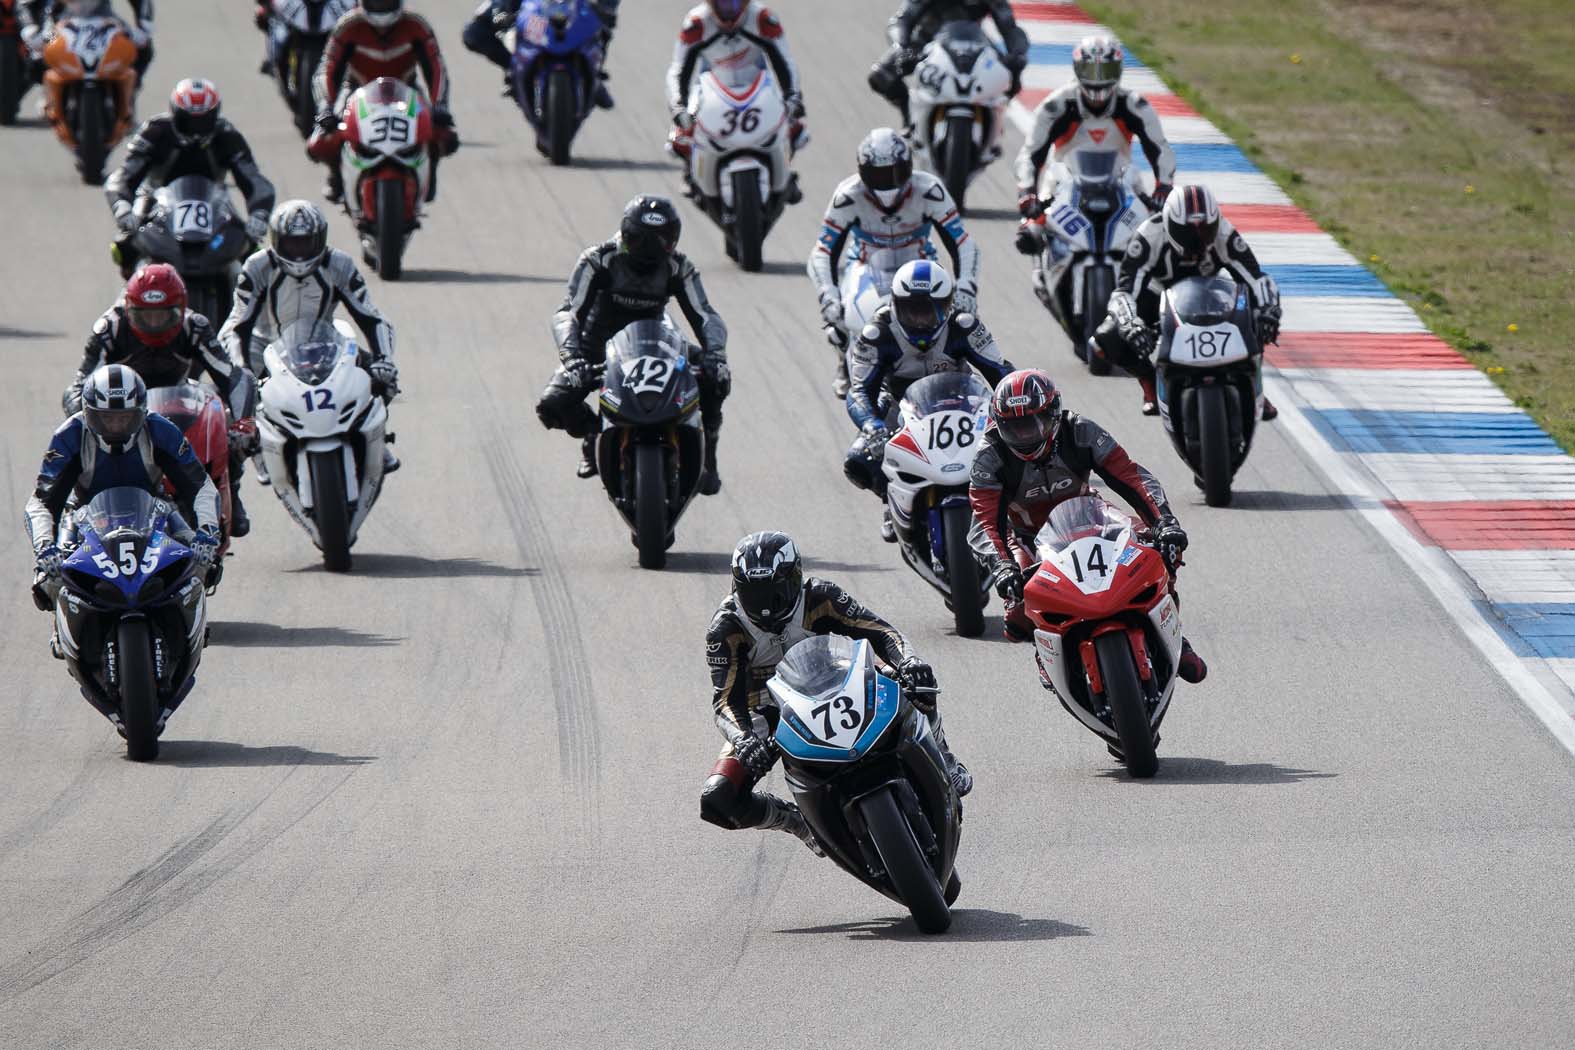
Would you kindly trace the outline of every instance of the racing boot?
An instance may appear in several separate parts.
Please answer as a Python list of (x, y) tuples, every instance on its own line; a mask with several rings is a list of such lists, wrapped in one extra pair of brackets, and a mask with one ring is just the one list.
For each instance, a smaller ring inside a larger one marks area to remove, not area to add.
[(850, 381), (845, 354), (839, 351), (837, 369), (833, 384), (834, 396), (839, 399), (845, 399), (850, 387)]
[(582, 439), (582, 457), (576, 472), (579, 478), (588, 478), (597, 476), (598, 470), (596, 459), (596, 440), (594, 436), (588, 435)]
[(756, 827), (762, 830), (781, 830), (797, 836), (816, 856), (821, 857), (825, 855), (797, 806), (771, 795), (762, 795), (768, 807), (765, 817)]
[(705, 433), (705, 446), (703, 470), (699, 480), (699, 493), (709, 496), (717, 494), (722, 486), (717, 463), (717, 446), (719, 431), (707, 429)]
[(1177, 665), (1177, 674), (1183, 681), (1193, 684), (1201, 683), (1207, 676), (1207, 666), (1205, 662), (1193, 649), (1187, 639), (1183, 638), (1182, 652)]
[(383, 451), (383, 471), (385, 476), (399, 470), (401, 465), (401, 461), (394, 453), (390, 447), (385, 444)]
[(607, 87), (608, 74), (604, 71), (599, 71), (599, 80), (593, 101), (594, 105), (598, 108), (608, 110), (614, 109), (614, 101)]
[(1274, 420), (1279, 414), (1277, 409), (1266, 395), (1263, 399), (1261, 412), (1260, 416), (1261, 420), (1265, 422)]
[(803, 194), (799, 184), (797, 172), (791, 172), (788, 184), (784, 191), (784, 200), (789, 205), (801, 203), (803, 199)]
[(236, 481), (230, 485), (231, 508), (230, 535), (234, 538), (241, 538), (249, 534), (250, 528), (250, 521), (241, 499), (240, 492), (240, 483)]
[(1150, 376), (1145, 376), (1139, 378), (1143, 398), (1141, 411), (1144, 416), (1154, 416), (1158, 414), (1157, 393), (1154, 377)]
[(883, 510), (883, 514), (881, 526), (881, 536), (884, 542), (889, 543), (897, 543), (897, 536), (893, 520), (892, 520), (889, 509)]
[(967, 767), (958, 760), (951, 751), (947, 742), (941, 716), (937, 711), (930, 715), (932, 730), (946, 765), (948, 779), (960, 799), (970, 793), (973, 787), (973, 778)]
[(331, 204), (339, 204), (343, 202), (345, 188), (342, 171), (338, 163), (328, 164), (328, 174), (322, 191), (325, 199)]
[(1034, 627), (1024, 610), (1020, 602), (1006, 606), (1003, 618), (1003, 638), (1010, 642), (1026, 642), (1033, 638)]

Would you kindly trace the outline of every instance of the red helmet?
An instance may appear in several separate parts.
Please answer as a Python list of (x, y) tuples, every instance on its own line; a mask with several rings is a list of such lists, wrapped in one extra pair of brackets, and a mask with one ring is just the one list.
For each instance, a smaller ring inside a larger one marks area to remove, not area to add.
[(1026, 369), (1013, 372), (1004, 377), (996, 387), (989, 409), (989, 417), (1001, 440), (1020, 458), (1031, 461), (1042, 457), (1053, 444), (1062, 418), (1062, 398), (1053, 380), (1041, 369)]
[(128, 283), (124, 293), (124, 302), (131, 329), (136, 338), (145, 345), (160, 347), (170, 344), (180, 331), (184, 320), (188, 294), (182, 278), (171, 265), (155, 262), (136, 272)]
[(174, 132), (181, 145), (205, 145), (217, 131), (221, 102), (219, 93), (213, 82), (200, 78), (186, 78), (177, 84), (170, 96), (170, 113)]

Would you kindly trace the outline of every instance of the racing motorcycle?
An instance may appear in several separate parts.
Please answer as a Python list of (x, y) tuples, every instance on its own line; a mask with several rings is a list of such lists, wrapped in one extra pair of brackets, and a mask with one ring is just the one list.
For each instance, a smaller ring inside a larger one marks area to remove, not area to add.
[(226, 185), (196, 173), (180, 177), (137, 200), (136, 207), (140, 224), (134, 242), (143, 264), (165, 261), (176, 269), (187, 287), (190, 308), (219, 326), (227, 318), (232, 304), (234, 284), (242, 263), (255, 247), (245, 231), (245, 213), (235, 209)]
[[(216, 586), (231, 539), (232, 495), (230, 488), (229, 434), (225, 407), (215, 392), (202, 384), (189, 381), (174, 386), (150, 388), (148, 392), (149, 411), (161, 415), (181, 429), (194, 454), (217, 489), (219, 497), (221, 543), (208, 582), (209, 588)], [(163, 484), (167, 500), (176, 498), (173, 483), (166, 477)]]
[(158, 757), (158, 739), (168, 719), (191, 691), (206, 639), (206, 594), (192, 551), (170, 534), (178, 528), (176, 508), (141, 489), (128, 487), (107, 489), (62, 522), (61, 545), (75, 547), (64, 561), (58, 590), (43, 584), (34, 585), (34, 601), (41, 610), (55, 612), (55, 646), (87, 701), (114, 725), (126, 742), (127, 756), (134, 761), (150, 761)]
[(572, 139), (593, 108), (603, 60), (603, 23), (589, 0), (524, 0), (516, 20), (515, 49), (509, 74), (516, 102), (536, 132), (538, 148), (556, 167), (569, 164)]
[(642, 568), (659, 569), (666, 564), (666, 552), (673, 543), (677, 521), (697, 491), (703, 464), (704, 438), (698, 413), (699, 385), (687, 358), (690, 347), (669, 321), (645, 320), (628, 325), (608, 342), (600, 402), (601, 427), (595, 447), (599, 472), (609, 498), (629, 525)]
[(43, 50), (45, 113), (61, 142), (75, 152), (78, 170), (84, 183), (96, 185), (103, 182), (103, 167), (109, 152), (129, 132), (134, 115), (134, 97), (137, 79), (134, 66), (138, 51), (123, 24), (115, 17), (61, 18)]
[(1065, 162), (1058, 162), (1047, 171), (1045, 182), (1057, 187), (1044, 213), (1035, 222), (1043, 226), (1045, 243), (1033, 281), (1035, 294), (1060, 324), (1078, 357), (1088, 363), (1091, 374), (1108, 375), (1112, 368), (1103, 355), (1088, 353), (1088, 343), (1107, 312), (1108, 301), (1115, 287), (1121, 260), (1136, 229), (1150, 214), (1144, 199), (1127, 183), (1127, 171), (1117, 169), (1119, 154), (1092, 150), (1077, 152)]
[(1024, 609), (1035, 626), (1034, 637), (1040, 681), (1080, 723), (1103, 739), (1135, 779), (1152, 777), (1157, 769), (1158, 730), (1175, 688), (1177, 663), (1183, 648), (1178, 606), (1170, 591), (1168, 568), (1146, 532), (1137, 531), (1132, 520), (1095, 494), (1067, 500), (1055, 507), (1035, 540), (1040, 563), (1024, 588)]
[(1224, 272), (1209, 277), (1191, 277), (1166, 289), (1160, 307), (1161, 332), (1155, 360), (1159, 412), (1177, 453), (1190, 466), (1209, 506), (1227, 506), (1231, 502), (1233, 477), (1247, 457), (1262, 408), (1262, 347), (1257, 337), (1255, 319), (1249, 290)]
[(968, 496), (969, 468), (986, 424), (991, 388), (973, 373), (950, 372), (926, 376), (909, 386), (899, 406), (900, 427), (885, 445), (882, 471), (886, 479), (886, 501), (904, 562), (942, 595), (953, 616), (958, 635), (977, 638), (984, 629), (983, 611), (988, 599), (988, 582), (968, 540), (974, 517)]
[(395, 78), (383, 77), (357, 88), (345, 106), (337, 134), (314, 136), (308, 150), (319, 159), (330, 159), (336, 151), (355, 174), (354, 186), (344, 196), (345, 209), (359, 229), (364, 257), (386, 281), (400, 278), (406, 241), (419, 226), (421, 209), (432, 174), (430, 155), (435, 133), (431, 106), (417, 89)]
[(264, 352), (267, 380), (263, 383), (257, 420), (262, 462), (275, 495), (321, 550), (325, 569), (343, 573), (351, 568), (350, 548), (381, 490), (383, 479), (383, 446), (394, 437), (385, 433), (388, 416), (384, 397), (374, 390), (371, 376), (361, 365), (354, 330), (344, 323), (303, 320), (287, 328)]
[(356, 0), (271, 0), (266, 31), (269, 62), (284, 101), (291, 109), (294, 123), (303, 138), (312, 135), (317, 104), (313, 94), (312, 81), (319, 66), (331, 32), (341, 17), (356, 6)]
[(17, 0), (0, 0), (0, 126), (12, 126), (17, 118), (21, 100), (28, 87), (31, 57), (20, 36), (20, 25), (16, 12)]
[(889, 299), (892, 281), (898, 269), (906, 262), (927, 257), (922, 247), (915, 245), (899, 248), (884, 248), (872, 249), (861, 243), (858, 255), (846, 263), (838, 277), (837, 288), (842, 301), (843, 313), (841, 326), (825, 325), (824, 332), (838, 355), (837, 378), (833, 388), (834, 395), (840, 399), (846, 395), (849, 383), (846, 353), (852, 342), (870, 321), (877, 310)]
[(766, 685), (777, 709), (772, 738), (781, 755), (785, 777), (798, 806), (825, 854), (853, 877), (909, 909), (920, 931), (929, 934), (943, 933), (951, 923), (949, 908), (962, 888), (954, 867), (960, 837), (961, 805), (945, 773), (945, 764), (927, 717), (914, 706), (897, 681), (879, 670), (867, 641), (826, 634), (801, 641), (788, 652)]
[(999, 142), (1004, 126), (1012, 79), (1001, 55), (976, 22), (958, 21), (945, 24), (923, 51), (915, 71), (915, 85), (911, 93), (911, 111), (917, 148), (932, 171), (942, 179), (960, 211), (964, 210), (966, 190), (970, 182), (1002, 153)]
[(688, 184), (691, 197), (727, 235), (727, 252), (747, 273), (761, 270), (763, 240), (784, 210), (795, 177), (790, 168), (793, 148), (789, 114), (779, 86), (762, 63), (733, 73), (726, 82), (715, 68), (700, 74), (690, 95), (689, 109), (695, 120), (689, 153)]

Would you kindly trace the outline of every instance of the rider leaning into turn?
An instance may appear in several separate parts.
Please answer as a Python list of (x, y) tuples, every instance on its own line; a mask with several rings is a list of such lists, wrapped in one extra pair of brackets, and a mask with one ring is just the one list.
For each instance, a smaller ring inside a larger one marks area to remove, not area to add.
[(822, 229), (808, 259), (807, 270), (815, 284), (827, 338), (838, 351), (838, 376), (833, 388), (839, 398), (848, 391), (847, 361), (843, 351), (849, 338), (844, 329), (844, 306), (838, 282), (847, 264), (881, 250), (907, 251), (929, 259), (935, 254), (928, 238), (933, 229), (950, 255), (956, 280), (956, 305), (961, 312), (975, 311), (979, 272), (979, 249), (964, 227), (957, 208), (943, 182), (931, 173), (913, 170), (911, 149), (906, 139), (889, 127), (872, 130), (857, 148), (858, 171), (838, 184), (824, 214)]
[[(1159, 214), (1150, 217), (1135, 230), (1120, 268), (1116, 289), (1109, 300), (1108, 315), (1092, 337), (1097, 351), (1138, 378), (1143, 389), (1143, 414), (1154, 415), (1158, 412), (1154, 367), (1150, 359), (1162, 292), (1182, 279), (1227, 272), (1249, 290), (1254, 305), (1259, 344), (1264, 346), (1277, 341), (1282, 311), (1277, 283), (1261, 267), (1242, 235), (1222, 216), (1213, 192), (1200, 184), (1176, 188)], [(1261, 417), (1268, 421), (1278, 416), (1275, 407), (1264, 397)]]
[(708, 300), (696, 267), (677, 247), (682, 222), (670, 199), (644, 194), (626, 204), (617, 238), (589, 247), (581, 254), (568, 281), (567, 293), (552, 321), (560, 362), (539, 399), (536, 413), (546, 428), (563, 430), (582, 441), (582, 460), (577, 472), (582, 479), (597, 474), (595, 450), (596, 413), (585, 404), (585, 398), (600, 386), (599, 371), (605, 360), (607, 341), (634, 321), (662, 319), (668, 302), (675, 299), (699, 342), (698, 376), (702, 422), (706, 437), (705, 460), (699, 490), (714, 495), (721, 487), (716, 454), (724, 401), (732, 385), (726, 353), (727, 328)]
[(249, 533), (249, 520), (240, 498), (241, 477), (246, 457), (255, 436), (256, 381), (249, 371), (231, 361), (223, 350), (208, 319), (186, 308), (186, 288), (177, 271), (165, 263), (147, 265), (130, 279), (121, 298), (95, 322), (75, 378), (62, 399), (68, 414), (82, 410), (82, 388), (99, 368), (113, 364), (129, 367), (151, 388), (174, 386), (204, 374), (211, 380), (228, 411), (230, 444), (231, 534), (241, 538)]
[(138, 90), (153, 56), (154, 13), (152, 0), (128, 0), (136, 24), (128, 24), (116, 14), (112, 0), (22, 0), (14, 6), (21, 40), (33, 54), (38, 55), (54, 30), (57, 22), (66, 17), (79, 18), (104, 17), (114, 18), (126, 26), (127, 34), (138, 52), (134, 65)]
[[(509, 78), (512, 56), (504, 40), (515, 25), (523, 0), (482, 0), (463, 29), (462, 40), (466, 48), (486, 58), (503, 71), (505, 76), (505, 95), (513, 95), (513, 88)], [(600, 79), (593, 101), (598, 108), (612, 109), (614, 102), (607, 88), (606, 54), (610, 46), (613, 31), (616, 27), (620, 0), (591, 0), (590, 6), (602, 23), (601, 43), (604, 64), (599, 72)]]
[[(904, 264), (893, 279), (891, 297), (865, 326), (848, 353), (850, 380), (846, 409), (861, 433), (845, 455), (844, 472), (855, 485), (883, 495), (886, 483), (881, 467), (890, 424), (908, 387), (926, 375), (975, 370), (993, 386), (1012, 370), (987, 328), (974, 313), (957, 311), (954, 306), (954, 282), (940, 264), (921, 260)], [(882, 539), (895, 543), (896, 533), (888, 513), (882, 521)]]
[(1041, 177), (1047, 162), (1063, 161), (1083, 151), (1118, 154), (1117, 172), (1130, 166), (1133, 137), (1138, 140), (1155, 175), (1153, 201), (1158, 206), (1168, 197), (1175, 180), (1176, 159), (1153, 108), (1140, 94), (1120, 86), (1124, 57), (1121, 45), (1111, 36), (1100, 34), (1085, 37), (1072, 52), (1075, 81), (1048, 95), (1034, 111), (1033, 126), (1013, 164), (1023, 222), (1019, 229), (1018, 249), (1027, 255), (1042, 251), (1043, 223), (1038, 221), (1057, 190), (1053, 183), (1040, 187)]
[[(390, 402), (399, 392), (398, 370), (393, 359), (395, 333), (369, 297), (366, 281), (350, 256), (327, 245), (328, 223), (318, 207), (302, 199), (281, 203), (269, 221), (268, 246), (248, 257), (237, 280), (232, 310), (218, 336), (233, 364), (264, 376), (262, 350), (285, 329), (300, 321), (331, 322), (336, 306), (343, 305), (364, 336), (361, 352), (376, 394)], [(385, 443), (384, 473), (397, 471), (401, 463)]]
[[(737, 69), (752, 70), (759, 64), (770, 69), (780, 89), (791, 121), (792, 146), (795, 152), (807, 144), (801, 82), (786, 41), (783, 26), (776, 14), (756, 0), (709, 0), (689, 10), (682, 23), (666, 79), (667, 101), (674, 127), (670, 140), (675, 154), (687, 157), (694, 118), (688, 108), (689, 90), (698, 71), (710, 69), (726, 80), (730, 72)], [(729, 87), (741, 87), (728, 80)]]
[[(358, 87), (380, 77), (392, 77), (415, 87), (419, 73), (425, 79), (435, 130), (426, 200), (432, 200), (436, 192), (436, 164), (439, 157), (457, 149), (458, 138), (449, 109), (449, 79), (436, 36), (426, 18), (403, 10), (403, 0), (364, 0), (343, 16), (329, 37), (313, 88), (318, 111), (316, 121), (319, 132), (330, 137), (338, 131), (339, 115), (350, 94)], [(327, 152), (328, 179), (323, 190), (325, 198), (334, 203), (343, 201), (344, 183), (337, 150)]]
[(867, 80), (871, 88), (898, 108), (905, 126), (910, 125), (909, 92), (905, 79), (917, 65), (920, 53), (946, 23), (956, 21), (982, 22), (987, 16), (992, 19), (1005, 45), (1004, 63), (1013, 76), (1010, 94), (1015, 96), (1020, 88), (1020, 76), (1028, 61), (1029, 42), (1026, 34), (1016, 23), (1009, 0), (904, 0), (903, 6), (890, 20), (888, 26), (889, 49), (872, 67)]
[(152, 190), (188, 175), (200, 175), (220, 184), (228, 172), (247, 201), (246, 233), (254, 243), (262, 243), (275, 201), (275, 187), (260, 171), (246, 140), (234, 126), (220, 115), (221, 99), (214, 83), (196, 77), (180, 80), (171, 93), (168, 112), (149, 118), (130, 140), (123, 162), (105, 181), (105, 192), (120, 234), (112, 251), (124, 277), (129, 277), (137, 261), (133, 238), (144, 216), (136, 206), (139, 198), (150, 198)]
[[(1034, 539), (1057, 504), (1089, 492), (1089, 476), (1095, 474), (1130, 506), (1154, 532), (1155, 543), (1174, 576), (1189, 540), (1170, 508), (1164, 489), (1154, 475), (1133, 460), (1108, 432), (1091, 420), (1063, 410), (1061, 394), (1046, 372), (1029, 368), (1009, 374), (997, 385), (989, 410), (990, 424), (974, 458), (970, 476), (970, 498), (976, 522), (969, 541), (992, 565), (992, 578), (1006, 606), (1004, 636), (1013, 642), (1031, 639), (1033, 626), (1022, 607), (1023, 588), (1038, 562)], [(1206, 665), (1185, 640), (1177, 674), (1186, 682), (1200, 682), (1206, 674)]]
[(820, 850), (796, 805), (754, 788), (774, 767), (778, 754), (770, 733), (774, 725), (767, 713), (773, 705), (765, 685), (792, 646), (812, 636), (834, 634), (869, 642), (879, 658), (893, 668), (915, 705), (928, 716), (947, 764), (948, 777), (960, 796), (972, 791), (972, 775), (949, 751), (935, 700), (935, 677), (931, 666), (916, 656), (904, 635), (830, 580), (804, 577), (802, 560), (792, 540), (782, 532), (766, 531), (745, 536), (737, 545), (732, 558), (732, 592), (723, 600), (706, 633), (706, 653), (712, 681), (715, 721), (726, 742), (701, 794), (701, 819), (727, 829), (759, 828), (791, 832), (818, 854)]
[[(113, 364), (101, 367), (88, 377), (81, 390), (81, 408), (57, 428), (43, 457), (35, 488), (25, 507), (25, 522), (35, 558), (35, 583), (51, 595), (58, 587), (71, 539), (59, 535), (62, 515), (70, 502), (80, 507), (110, 488), (136, 487), (163, 499), (162, 481), (167, 478), (174, 486), (179, 505), (196, 516), (196, 534), (181, 530), (177, 538), (193, 550), (201, 577), (214, 562), (220, 541), (219, 494), (179, 428), (172, 422), (148, 411), (147, 387), (137, 373), (125, 365)], [(44, 611), (53, 605), (39, 599), (35, 588), (35, 600)]]

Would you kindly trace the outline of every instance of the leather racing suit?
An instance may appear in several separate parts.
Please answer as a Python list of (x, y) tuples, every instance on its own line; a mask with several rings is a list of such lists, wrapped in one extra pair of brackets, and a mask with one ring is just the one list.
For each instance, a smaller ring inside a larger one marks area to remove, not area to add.
[(1154, 173), (1157, 198), (1161, 201), (1175, 181), (1176, 159), (1153, 107), (1138, 93), (1118, 86), (1100, 114), (1091, 112), (1083, 101), (1080, 87), (1075, 81), (1048, 95), (1034, 111), (1032, 128), (1014, 161), (1013, 170), (1020, 195), (1035, 192), (1045, 204), (1054, 199), (1057, 187), (1045, 169), (1047, 163), (1059, 162), (1082, 152), (1116, 153), (1118, 172), (1131, 165), (1132, 141), (1136, 137)]
[(769, 67), (795, 120), (803, 116), (802, 89), (798, 71), (789, 51), (782, 24), (776, 15), (757, 0), (750, 0), (735, 29), (724, 29), (707, 3), (698, 4), (685, 15), (666, 77), (666, 91), (669, 110), (675, 114), (686, 109), (694, 75), (703, 70), (712, 70), (726, 86), (740, 90), (751, 84), (757, 64)]
[[(25, 42), (38, 41), (33, 46), (40, 47), (53, 31), (56, 23), (64, 17), (64, 4), (55, 0), (24, 0), (14, 5), (21, 38)], [(128, 0), (133, 12), (134, 26), (128, 26), (129, 35), (137, 50), (137, 55), (134, 64), (139, 89), (153, 55), (154, 12), (152, 0)], [(93, 15), (100, 17), (114, 17), (125, 23), (115, 12), (113, 0), (101, 0)], [(43, 67), (40, 62), (37, 72), (41, 76)]]
[(992, 19), (1005, 45), (1006, 55), (1005, 63), (1014, 73), (1013, 95), (1017, 91), (1016, 76), (1027, 64), (1029, 43), (1026, 33), (1016, 23), (1009, 0), (904, 0), (903, 5), (888, 23), (889, 50), (872, 66), (868, 79), (870, 87), (900, 109), (904, 124), (910, 124), (909, 91), (904, 78), (913, 71), (919, 53), (946, 23), (956, 21), (982, 22), (987, 16)]

